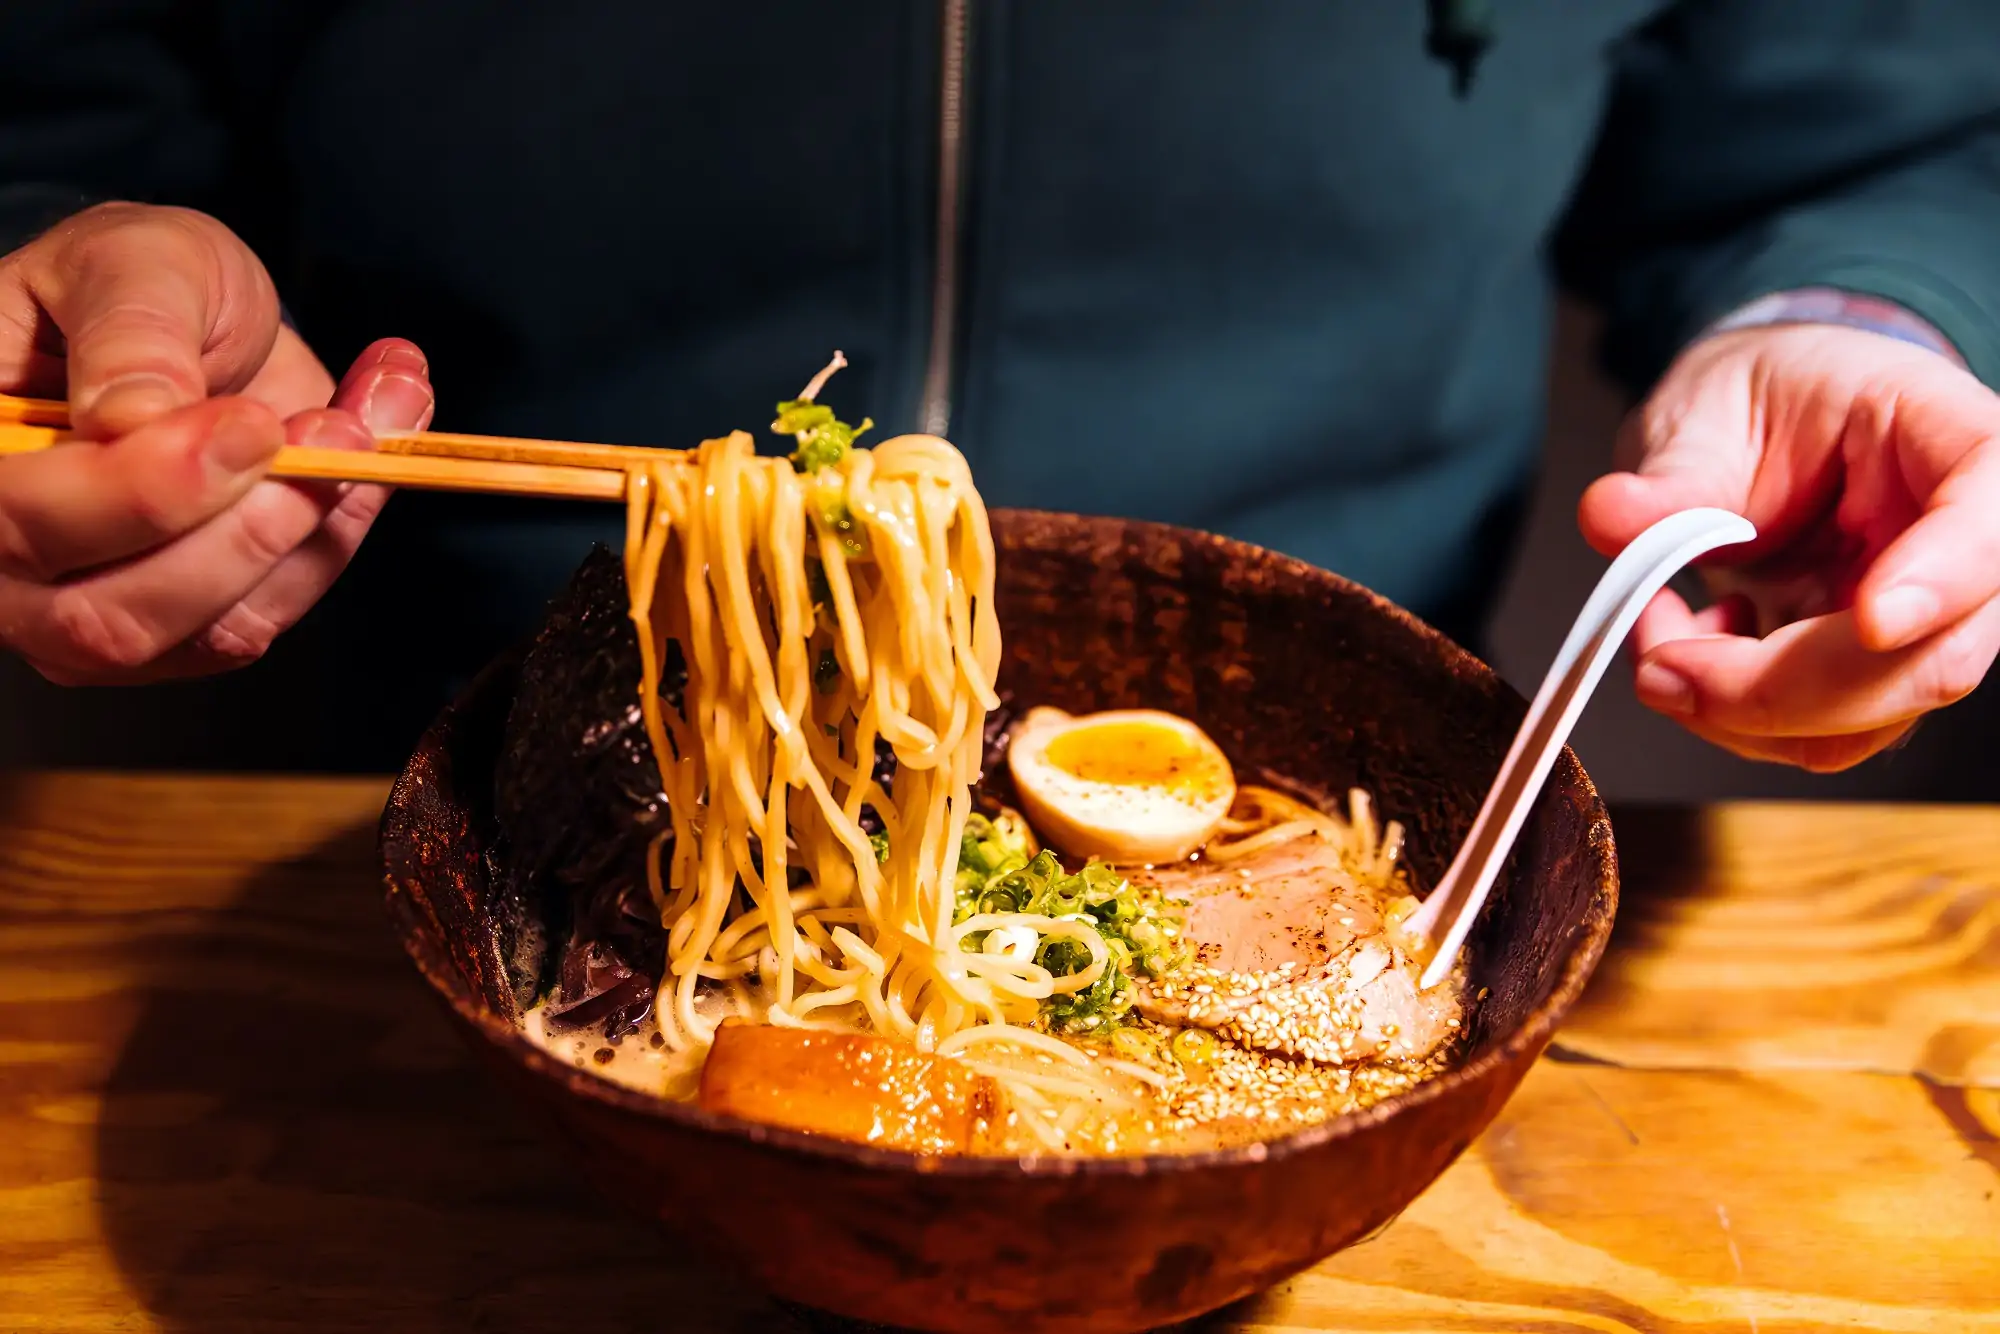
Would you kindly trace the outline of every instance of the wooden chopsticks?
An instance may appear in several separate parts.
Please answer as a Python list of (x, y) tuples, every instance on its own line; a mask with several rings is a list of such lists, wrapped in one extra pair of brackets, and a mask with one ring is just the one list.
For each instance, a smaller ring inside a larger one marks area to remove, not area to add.
[[(423, 432), (377, 438), (375, 452), (290, 446), (279, 449), (270, 474), (285, 478), (366, 482), (421, 489), (618, 502), (624, 499), (629, 471), (641, 462), (658, 459), (661, 452), (645, 448)], [(0, 456), (29, 452), (73, 442), (66, 403), (0, 395)]]

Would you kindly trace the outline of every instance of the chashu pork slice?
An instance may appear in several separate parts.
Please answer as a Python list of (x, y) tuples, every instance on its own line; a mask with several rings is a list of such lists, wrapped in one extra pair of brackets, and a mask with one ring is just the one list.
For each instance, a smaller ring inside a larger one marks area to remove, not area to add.
[(818, 1031), (730, 1021), (720, 1025), (702, 1071), (698, 1098), (703, 1109), (791, 1129), (918, 1154), (975, 1153), (990, 1149), (1005, 1115), (1004, 1098), (995, 1081), (950, 1059), (922, 1054), (906, 1043), (872, 1035)]
[(1135, 882), (1151, 884), (1186, 902), (1186, 928), (1195, 963), (1174, 976), (1140, 984), (1136, 1008), (1157, 1022), (1205, 1027), (1245, 1046), (1322, 1062), (1343, 1063), (1374, 1058), (1421, 1059), (1452, 1037), (1462, 1010), (1456, 986), (1444, 984), (1426, 993), (1418, 987), (1422, 966), (1388, 929), (1382, 895), (1356, 882), (1332, 845), (1309, 833), (1231, 863), (1192, 862), (1132, 873)]

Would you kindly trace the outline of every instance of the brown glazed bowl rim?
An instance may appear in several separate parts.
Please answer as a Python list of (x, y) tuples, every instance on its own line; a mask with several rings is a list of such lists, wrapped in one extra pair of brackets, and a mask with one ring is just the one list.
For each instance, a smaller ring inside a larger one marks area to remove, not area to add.
[[(1200, 1171), (1278, 1161), (1369, 1130), (1422, 1105), (1545, 1046), (1581, 994), (1609, 942), (1619, 892), (1608, 814), (1587, 773), (1566, 746), (1562, 758), (1579, 783), (1591, 826), (1603, 834), (1588, 844), (1599, 863), (1598, 892), (1609, 900), (1575, 937), (1555, 988), (1510, 1035), (1480, 1056), (1358, 1113), (1337, 1116), (1281, 1137), (1213, 1151), (1119, 1157), (920, 1155), (776, 1127), (643, 1093), (560, 1060), (532, 1042), (519, 1026), (484, 1010), (455, 967), (424, 939), (398, 888), (399, 870), (382, 847), (391, 920), (403, 946), (424, 979), (463, 1021), (540, 1078), (556, 1080), (571, 1094), (635, 1115), (739, 1139), (773, 1150), (882, 1172), (971, 1178), (1112, 1177)], [(1198, 537), (1234, 558), (1272, 568), (1365, 600), (1378, 613), (1410, 633), (1457, 672), (1485, 680), (1516, 700), (1521, 698), (1490, 667), (1401, 607), (1345, 577), (1256, 545), (1175, 525), (1024, 509), (1000, 509), (993, 513), (1053, 521), (1110, 524), (1163, 537)], [(452, 723), (465, 703), (492, 688), (495, 678), (518, 660), (517, 649), (496, 659), (434, 720), (418, 747), (421, 754)], [(393, 813), (408, 802), (412, 773), (407, 767), (392, 786), (382, 825), (386, 835)]]

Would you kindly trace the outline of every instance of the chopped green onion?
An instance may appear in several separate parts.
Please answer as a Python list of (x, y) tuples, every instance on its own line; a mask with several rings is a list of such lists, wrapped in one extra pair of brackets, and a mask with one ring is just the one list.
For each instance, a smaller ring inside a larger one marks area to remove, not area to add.
[(872, 428), (872, 419), (864, 418), (860, 426), (851, 426), (837, 419), (830, 408), (811, 400), (786, 400), (777, 405), (777, 416), (772, 428), (776, 433), (796, 437), (799, 447), (789, 456), (796, 470), (806, 474), (816, 474), (825, 469), (837, 467), (860, 436)]
[[(1179, 916), (1161, 891), (1135, 887), (1112, 867), (1094, 860), (1072, 875), (1046, 850), (1028, 858), (1026, 833), (1006, 817), (996, 820), (970, 816), (959, 854), (954, 920), (961, 921), (980, 913), (1015, 913), (1085, 919), (1095, 927), (1109, 956), (1109, 965), (1089, 988), (1044, 999), (1039, 1019), (1049, 1031), (1077, 1035), (1111, 1031), (1127, 1020), (1136, 995), (1132, 975), (1157, 976), (1179, 965), (1186, 953)], [(1093, 954), (1075, 939), (1044, 939), (1034, 960), (1058, 978), (1087, 970)], [(982, 947), (983, 932), (965, 942), (972, 951)]]

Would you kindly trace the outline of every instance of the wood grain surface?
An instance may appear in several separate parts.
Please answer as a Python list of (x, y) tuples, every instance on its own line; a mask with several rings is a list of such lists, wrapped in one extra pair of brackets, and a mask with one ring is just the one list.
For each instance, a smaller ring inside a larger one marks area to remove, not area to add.
[[(44, 776), (0, 784), (0, 1331), (613, 1331), (790, 1331), (792, 1319), (737, 1283), (684, 1262), (650, 1231), (600, 1209), (553, 1148), (472, 1070), (381, 923), (372, 834), (386, 786), (376, 782)], [(1620, 935), (1582, 1009), (1492, 1131), (1396, 1224), (1311, 1273), (1205, 1323), (1212, 1330), (1437, 1331), (2000, 1331), (2000, 810), (1739, 805), (1706, 812), (1628, 811), (1616, 819), (1628, 885)]]

